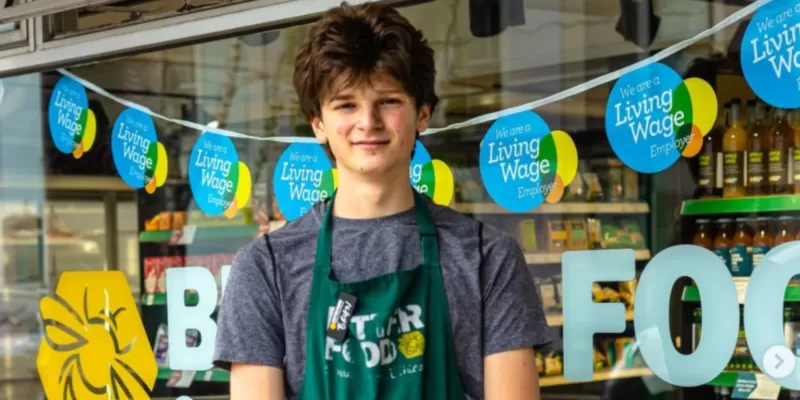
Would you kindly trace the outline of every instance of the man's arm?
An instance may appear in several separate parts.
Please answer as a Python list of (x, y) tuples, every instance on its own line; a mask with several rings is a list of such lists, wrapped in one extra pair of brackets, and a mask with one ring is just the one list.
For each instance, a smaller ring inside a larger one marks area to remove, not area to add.
[(543, 310), (540, 297), (527, 266), (524, 255), (518, 243), (511, 237), (488, 226), (484, 226), (481, 247), (483, 259), (481, 267), (482, 282), (484, 353), (484, 393), (486, 400), (539, 399), (539, 387), (534, 348), (552, 342), (552, 337)]
[(274, 265), (276, 261), (266, 238), (259, 238), (239, 250), (234, 260), (222, 298), (217, 320), (218, 328), (215, 346), (214, 365), (231, 371), (230, 391), (232, 400), (248, 400), (253, 399), (284, 400), (284, 385), (283, 370), (285, 350), (282, 310), (278, 280)]
[(540, 400), (539, 385), (534, 350), (530, 347), (493, 354), (484, 358), (484, 391), (485, 399), (490, 400), (500, 399), (505, 400)]
[(260, 365), (239, 363), (233, 363), (231, 367), (230, 382), (230, 396), (232, 400), (285, 400), (283, 370), (279, 368)]

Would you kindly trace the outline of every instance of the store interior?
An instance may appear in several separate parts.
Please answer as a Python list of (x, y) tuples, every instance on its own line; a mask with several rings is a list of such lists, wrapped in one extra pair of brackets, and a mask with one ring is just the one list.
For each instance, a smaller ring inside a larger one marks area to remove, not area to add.
[[(160, 367), (153, 397), (160, 398), (226, 396), (229, 376), (225, 371), (171, 371), (166, 356), (166, 298), (163, 281), (164, 270), (191, 264), (207, 266), (216, 276), (237, 249), (254, 238), (257, 230), (252, 214), (264, 207), (274, 230), (286, 223), (273, 203), (272, 168), (286, 145), (270, 141), (233, 139), (240, 158), (252, 171), (253, 202), (234, 219), (206, 217), (193, 202), (186, 164), (200, 132), (162, 119), (154, 119), (159, 139), (167, 149), (169, 165), (167, 184), (153, 195), (127, 187), (119, 178), (112, 158), (109, 138), (112, 125), (125, 106), (103, 94), (87, 91), (97, 122), (97, 138), (92, 149), (79, 159), (55, 150), (47, 126), (47, 106), (52, 90), (62, 74), (54, 70), (0, 80), (0, 176), (2, 180), (3, 259), (0, 311), (0, 380), (5, 398), (33, 398), (41, 394), (35, 362), (43, 328), (37, 318), (39, 297), (52, 291), (61, 272), (80, 270), (121, 270), (127, 276)], [(571, 134), (580, 158), (578, 177), (558, 204), (545, 204), (529, 213), (512, 213), (495, 204), (484, 189), (478, 168), (479, 144), (492, 121), (421, 137), (431, 155), (448, 163), (455, 177), (455, 195), (451, 207), (504, 230), (519, 240), (556, 337), (561, 335), (561, 253), (574, 249), (633, 248), (639, 273), (654, 254), (674, 244), (693, 243), (712, 249), (733, 247), (738, 238), (753, 247), (760, 232), (770, 232), (769, 245), (774, 245), (778, 234), (794, 239), (793, 222), (793, 174), (787, 174), (785, 192), (747, 194), (753, 201), (731, 209), (707, 197), (723, 198), (721, 176), (708, 191), (697, 182), (704, 177), (699, 159), (684, 159), (657, 175), (638, 174), (618, 161), (605, 135), (606, 104), (614, 79), (534, 109), (551, 127)], [(626, 67), (676, 43), (702, 33), (743, 7), (746, 2), (687, 0), (653, 3), (652, 15), (633, 17), (619, 0), (511, 1), (492, 11), (462, 0), (422, 2), (403, 7), (400, 12), (424, 32), (435, 52), (438, 71), (437, 92), (442, 101), (430, 124), (437, 128), (542, 99)], [(172, 118), (221, 128), (253, 136), (310, 136), (309, 126), (300, 112), (291, 83), (294, 53), (309, 25), (294, 26), (67, 67), (70, 72), (111, 94)], [(620, 302), (626, 305), (628, 323), (624, 333), (595, 336), (595, 374), (592, 382), (575, 384), (564, 379), (560, 341), (538, 350), (537, 360), (543, 399), (729, 398), (737, 371), (757, 371), (744, 346), (733, 358), (725, 374), (708, 385), (690, 389), (672, 387), (651, 374), (635, 347), (632, 325), (636, 281), (596, 284), (593, 295), (596, 302)], [(690, 45), (661, 61), (684, 77), (701, 77), (715, 87), (720, 111), (713, 136), (717, 142), (703, 149), (722, 148), (724, 135), (737, 117), (747, 135), (757, 118), (748, 101), (754, 99), (737, 62), (744, 20)], [(688, 353), (700, 332), (699, 297), (688, 280), (675, 286), (671, 319), (676, 348)], [(56, 17), (81, 21), (81, 29), (99, 29), (152, 2)], [(648, 31), (647, 23), (626, 32), (618, 27), (625, 18), (651, 21), (656, 34), (629, 35), (631, 30)], [(507, 27), (480, 18), (491, 11), (500, 12)], [(183, 241), (174, 234), (188, 226), (197, 227), (192, 239)], [(775, 113), (764, 108), (764, 126), (774, 126)], [(789, 123), (800, 122), (800, 114), (787, 113)], [(800, 135), (797, 124), (790, 136)]]

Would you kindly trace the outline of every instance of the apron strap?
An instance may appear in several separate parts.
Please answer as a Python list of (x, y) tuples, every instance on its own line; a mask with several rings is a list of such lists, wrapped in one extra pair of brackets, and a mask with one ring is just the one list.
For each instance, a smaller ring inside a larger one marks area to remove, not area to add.
[[(439, 255), (438, 236), (436, 228), (429, 210), (423, 195), (412, 189), (414, 196), (414, 207), (420, 235), (421, 250), (423, 259), (423, 265), (426, 267), (434, 267), (437, 271), (439, 268)], [(318, 236), (315, 260), (315, 269), (329, 277), (332, 248), (332, 209), (336, 191), (335, 191), (328, 201), (321, 224), (321, 228)]]
[(423, 262), (423, 267), (434, 267), (438, 272), (439, 268), (439, 257), (438, 234), (432, 216), (422, 195), (413, 189), (415, 200), (415, 212), (419, 229)]

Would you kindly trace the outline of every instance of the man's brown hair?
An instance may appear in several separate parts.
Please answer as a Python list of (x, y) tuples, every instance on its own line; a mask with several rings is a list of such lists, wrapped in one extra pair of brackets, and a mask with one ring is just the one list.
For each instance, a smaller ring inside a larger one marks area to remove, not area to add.
[(344, 86), (366, 82), (372, 74), (380, 73), (387, 74), (397, 80), (408, 94), (415, 99), (417, 109), (428, 104), (432, 115), (438, 101), (434, 86), (436, 74), (433, 50), (429, 46), (421, 31), (417, 29), (395, 9), (386, 5), (371, 3), (353, 6), (345, 2), (340, 6), (327, 11), (313, 24), (296, 57), (293, 83), (298, 95), (302, 111), (308, 119), (320, 116), (323, 97), (330, 94), (331, 85), (335, 77), (348, 76)]

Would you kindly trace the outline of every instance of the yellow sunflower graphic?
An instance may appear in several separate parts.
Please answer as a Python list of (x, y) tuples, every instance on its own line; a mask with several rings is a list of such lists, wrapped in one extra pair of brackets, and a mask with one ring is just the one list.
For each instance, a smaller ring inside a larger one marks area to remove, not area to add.
[(149, 399), (157, 374), (157, 364), (126, 278), (121, 271), (95, 271), (89, 272), (66, 272), (61, 275), (54, 295), (42, 298), (40, 302), (40, 310), (44, 332), (37, 359), (37, 369), (47, 398), (52, 400), (119, 399)]
[(413, 331), (403, 334), (398, 341), (398, 350), (408, 359), (415, 358), (424, 355), (425, 337), (420, 331)]

